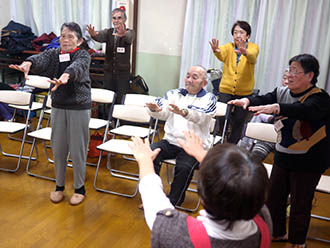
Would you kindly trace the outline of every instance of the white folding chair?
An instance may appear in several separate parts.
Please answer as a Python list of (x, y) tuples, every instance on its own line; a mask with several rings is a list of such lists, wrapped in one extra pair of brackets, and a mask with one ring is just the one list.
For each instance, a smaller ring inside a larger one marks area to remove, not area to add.
[[(115, 101), (116, 93), (112, 91), (105, 89), (96, 88), (92, 88), (91, 91), (91, 95), (92, 101), (101, 104), (113, 104)], [(92, 130), (98, 130), (105, 127), (107, 124), (107, 120), (96, 118), (91, 118), (89, 124), (89, 128)]]
[[(277, 139), (277, 133), (274, 128), (274, 125), (269, 123), (265, 123), (249, 122), (246, 127), (245, 136), (252, 139), (259, 141), (263, 141), (267, 142), (276, 143)], [(271, 164), (263, 163), (267, 171), (269, 177), (270, 177), (272, 166)], [(253, 148), (252, 146), (251, 149)]]
[(13, 122), (4, 121), (0, 121), (0, 132), (3, 133), (12, 134), (20, 132), (23, 132), (23, 136), (21, 140), (20, 152), (17, 154), (13, 154), (4, 152), (0, 144), (0, 148), (1, 152), (4, 156), (14, 157), (18, 159), (17, 165), (15, 169), (4, 168), (0, 168), (1, 171), (14, 172), (18, 171), (20, 164), (22, 158), (27, 159), (28, 157), (23, 155), (24, 144), (26, 143), (26, 137), (27, 131), (29, 124), (29, 120), (31, 113), (33, 98), (32, 93), (22, 92), (23, 91), (2, 90), (0, 93), (0, 102), (10, 104), (14, 104), (18, 106), (27, 106), (27, 114), (26, 118), (25, 123)]
[(212, 143), (212, 147), (215, 143), (216, 144), (221, 141), (222, 144), (224, 141), (222, 137), (223, 137), (223, 135), (221, 136), (217, 135), (217, 133), (220, 127), (220, 118), (225, 116), (226, 114), (227, 108), (227, 104), (221, 102), (217, 102), (216, 104), (216, 108), (215, 121), (214, 126), (211, 132), (212, 132), (212, 136), (213, 138)]
[[(116, 109), (113, 113), (113, 117), (117, 119), (116, 128), (111, 130), (112, 133), (116, 135), (129, 136), (129, 137), (133, 136), (137, 136), (143, 138), (152, 135), (151, 140), (151, 144), (154, 140), (155, 135), (157, 132), (159, 140), (159, 133), (157, 129), (158, 127), (158, 120), (159, 119), (155, 120), (149, 116), (148, 116), (143, 112), (142, 118), (139, 118), (136, 120), (130, 116), (123, 114), (122, 115), (123, 111), (126, 107), (121, 106)], [(123, 98), (122, 105), (129, 106), (135, 106), (143, 108), (147, 103), (155, 101), (156, 97), (148, 95), (138, 94), (126, 94)], [(119, 121), (126, 121), (133, 122), (132, 125), (128, 124), (121, 125)], [(134, 107), (128, 107), (127, 111), (134, 111)], [(143, 126), (150, 126), (147, 128)], [(150, 127), (151, 126), (154, 128), (150, 129)], [(136, 125), (138, 122), (139, 126)]]
[[(91, 91), (91, 97), (92, 101), (97, 103), (100, 104), (109, 105), (109, 109), (112, 113), (112, 109), (115, 102), (116, 94), (116, 93), (110, 90), (98, 88), (92, 88)], [(102, 129), (106, 127), (108, 123), (108, 120), (97, 118), (90, 118), (89, 127), (90, 130), (96, 131)], [(92, 166), (96, 166), (97, 164), (96, 163), (92, 163), (87, 161), (87, 164)], [(106, 132), (104, 132), (103, 135), (104, 136), (103, 141), (104, 142), (106, 138)]]
[(53, 161), (50, 157), (48, 151), (49, 148), (50, 150), (50, 145), (49, 145), (45, 142), (50, 142), (51, 138), (51, 127), (47, 124), (44, 128), (43, 125), (44, 117), (46, 113), (46, 110), (50, 110), (51, 108), (51, 99), (50, 95), (46, 95), (45, 98), (40, 114), (36, 130), (28, 133), (28, 136), (33, 138), (29, 157), (26, 168), (26, 173), (31, 176), (37, 177), (48, 180), (55, 181), (55, 177), (50, 177), (31, 172), (30, 169), (31, 159), (33, 155), (33, 151), (36, 146), (36, 142), (37, 140), (41, 140), (43, 145), (46, 156), (49, 163), (53, 163)]
[[(36, 75), (28, 75), (29, 80), (28, 78), (25, 82), (24, 85), (32, 87), (34, 89), (49, 90), (50, 86), (49, 78), (47, 77), (40, 76)], [(15, 104), (10, 104), (9, 106), (15, 109), (14, 110), (13, 118), (15, 117), (17, 110), (22, 110), (23, 112), (28, 110), (28, 106), (17, 105)], [(42, 102), (37, 102), (33, 101), (32, 104), (31, 110), (32, 112), (41, 110), (42, 106), (43, 106)], [(13, 137), (9, 134), (8, 133), (9, 138), (14, 140), (21, 141), (21, 139)], [(30, 124), (32, 129), (32, 121)]]
[[(97, 191), (128, 197), (134, 197), (137, 193), (137, 183), (135, 189), (133, 193), (124, 193), (113, 190), (102, 188), (97, 186), (97, 182), (102, 156), (102, 152), (106, 152), (108, 156), (107, 157), (107, 167), (113, 177), (121, 179), (126, 179), (135, 181), (139, 181), (138, 174), (112, 168), (111, 163), (111, 154), (116, 154), (133, 156), (132, 152), (128, 145), (131, 141), (123, 139), (117, 138), (122, 135), (125, 137), (137, 136), (141, 138), (149, 138), (153, 130), (151, 117), (148, 114), (145, 107), (133, 105), (121, 105), (114, 105), (113, 112), (111, 113), (112, 117), (118, 120), (123, 120), (128, 121), (134, 123), (149, 123), (149, 127), (147, 128), (132, 125), (128, 125), (120, 126), (109, 131), (115, 136), (113, 138), (105, 142), (97, 147), (101, 152), (97, 163), (97, 167), (94, 180), (94, 186)], [(106, 134), (109, 127), (109, 123), (106, 129)]]

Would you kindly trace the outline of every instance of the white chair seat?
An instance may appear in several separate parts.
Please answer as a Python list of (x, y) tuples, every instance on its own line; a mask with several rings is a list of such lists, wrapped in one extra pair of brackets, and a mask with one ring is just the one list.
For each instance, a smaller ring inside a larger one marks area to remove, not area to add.
[[(0, 132), (11, 134), (20, 131), (24, 131), (22, 139), (16, 139), (21, 142), (20, 145), (20, 149), (19, 153), (10, 153), (6, 152), (2, 149), (0, 144), (0, 151), (4, 156), (18, 158), (17, 164), (15, 169), (0, 167), (0, 171), (13, 172), (17, 172), (19, 168), (21, 159), (25, 159), (30, 158), (23, 155), (24, 147), (26, 140), (26, 131), (29, 126), (29, 121), (31, 112), (31, 108), (27, 108), (27, 112), (25, 122), (24, 124), (19, 122), (12, 122), (0, 121)], [(19, 105), (20, 107), (24, 106), (28, 106), (32, 105), (32, 99), (33, 95), (31, 93), (19, 91), (7, 90), (0, 90), (0, 101), (9, 105), (11, 104), (15, 105)], [(6, 162), (1, 164), (7, 164)]]
[(324, 175), (322, 175), (320, 180), (317, 186), (316, 190), (321, 192), (330, 194), (330, 176)]
[[(31, 111), (36, 111), (42, 109), (42, 105), (44, 104), (37, 102), (33, 102), (32, 105)], [(9, 107), (11, 107), (22, 110), (27, 110), (25, 111), (29, 110), (29, 106), (27, 105), (23, 105), (25, 106), (19, 105), (9, 104)]]
[(249, 122), (247, 125), (246, 131), (245, 133), (246, 137), (252, 138), (258, 140), (269, 142), (276, 143), (277, 139), (277, 133), (274, 128), (274, 126), (273, 124), (265, 123)]
[(35, 138), (45, 140), (49, 140), (47, 141), (51, 140), (51, 127), (48, 127), (44, 128), (28, 133), (28, 136)]
[(50, 78), (42, 76), (36, 75), (28, 75), (29, 80), (26, 80), (25, 84), (31, 86), (35, 87), (36, 88), (45, 89), (49, 89), (51, 83), (49, 82)]
[(171, 165), (176, 165), (176, 159), (167, 159), (162, 161), (164, 162), (162, 163), (173, 164)]
[(110, 139), (110, 140), (96, 147), (99, 149), (103, 151), (115, 153), (125, 155), (133, 155), (131, 148), (130, 149), (129, 144), (133, 144), (133, 142), (128, 140), (112, 139)]
[[(134, 136), (138, 137), (145, 138), (148, 136), (149, 132), (149, 128), (134, 126), (124, 125), (117, 128), (110, 130), (110, 132), (116, 135), (120, 135), (133, 137)], [(151, 130), (151, 132), (152, 134), (153, 130)]]
[(218, 102), (216, 104), (216, 116), (220, 117), (221, 116), (225, 116), (226, 113), (227, 105), (226, 103)]
[(217, 144), (222, 138), (222, 136), (218, 135), (217, 135), (214, 140), (213, 144)]
[(25, 123), (21, 123), (5, 121), (0, 121), (0, 132), (7, 133), (15, 133), (24, 129), (26, 125)]
[(100, 119), (94, 118), (90, 118), (89, 127), (91, 129), (99, 129), (106, 126), (108, 122), (107, 120)]
[(270, 177), (273, 165), (272, 164), (264, 163), (263, 164), (265, 167), (267, 171), (268, 175), (268, 177)]
[(51, 109), (48, 109), (44, 111), (46, 112), (44, 113), (51, 114)]

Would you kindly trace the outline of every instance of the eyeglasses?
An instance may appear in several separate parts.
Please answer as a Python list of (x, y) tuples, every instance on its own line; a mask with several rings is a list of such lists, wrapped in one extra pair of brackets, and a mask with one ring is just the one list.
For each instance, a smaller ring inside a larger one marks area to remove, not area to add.
[(306, 73), (304, 71), (290, 70), (289, 69), (288, 73), (294, 76), (297, 76), (295, 75), (302, 73)]

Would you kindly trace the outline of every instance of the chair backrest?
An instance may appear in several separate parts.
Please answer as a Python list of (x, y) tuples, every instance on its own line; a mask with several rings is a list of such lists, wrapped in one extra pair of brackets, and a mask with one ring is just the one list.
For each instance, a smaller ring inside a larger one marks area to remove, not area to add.
[(93, 102), (104, 103), (110, 103), (114, 102), (115, 94), (113, 91), (105, 89), (97, 88), (92, 88), (91, 91), (91, 97)]
[(29, 75), (28, 77), (29, 79), (25, 81), (25, 85), (31, 86), (35, 88), (45, 89), (49, 89), (51, 84), (50, 81), (49, 83), (50, 78), (42, 76), (34, 75)]
[(216, 112), (215, 116), (218, 117), (225, 116), (227, 107), (227, 104), (226, 103), (218, 102), (216, 104)]
[(129, 105), (115, 104), (113, 110), (112, 117), (118, 119), (132, 122), (143, 123), (149, 123), (151, 118), (149, 114), (147, 112), (146, 108), (141, 106)]
[(143, 106), (141, 107), (145, 106), (146, 103), (153, 102), (155, 101), (156, 97), (154, 96), (139, 94), (126, 94), (124, 98), (123, 103), (125, 105), (130, 105)]
[(264, 123), (249, 122), (247, 125), (246, 131), (245, 134), (246, 137), (258, 140), (263, 141), (269, 142), (276, 143), (277, 139), (277, 133), (274, 128), (274, 124)]
[[(217, 134), (220, 128), (220, 121), (221, 121), (219, 117), (222, 117), (226, 115), (227, 108), (227, 104), (226, 103), (218, 102), (216, 104), (216, 108), (215, 121), (212, 120), (211, 127), (210, 133), (211, 132), (213, 137), (212, 140), (212, 145), (214, 145), (216, 143), (217, 139)], [(223, 140), (221, 135), (220, 140), (223, 144)]]
[(20, 91), (8, 90), (1, 90), (0, 93), (0, 102), (6, 103), (8, 104), (23, 105), (21, 106), (32, 104), (31, 99), (32, 101), (32, 93)]
[(51, 96), (49, 95), (48, 95), (46, 103), (46, 107), (48, 108), (52, 108), (51, 104), (52, 104)]

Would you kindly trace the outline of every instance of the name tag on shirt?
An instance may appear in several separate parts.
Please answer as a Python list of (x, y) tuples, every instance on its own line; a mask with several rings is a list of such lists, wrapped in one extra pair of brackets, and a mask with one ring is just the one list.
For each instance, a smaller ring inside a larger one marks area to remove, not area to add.
[(279, 120), (274, 123), (274, 128), (277, 132), (281, 130), (283, 127), (284, 126), (281, 120)]
[(125, 47), (117, 47), (117, 53), (125, 53)]
[(70, 61), (70, 54), (68, 53), (64, 53), (66, 54), (60, 54), (59, 57), (59, 61), (61, 62), (65, 62)]

